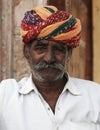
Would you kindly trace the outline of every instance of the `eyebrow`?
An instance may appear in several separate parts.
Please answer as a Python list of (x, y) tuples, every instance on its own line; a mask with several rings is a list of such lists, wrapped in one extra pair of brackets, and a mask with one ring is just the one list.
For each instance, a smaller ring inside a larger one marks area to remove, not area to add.
[(62, 44), (56, 44), (57, 47), (60, 48), (64, 49), (65, 48), (66, 50), (67, 46), (61, 43)]
[[(38, 39), (35, 43), (34, 47), (43, 46), (48, 46), (48, 44), (49, 42), (38, 41)], [(58, 44), (58, 43), (53, 46), (63, 49), (66, 49), (67, 48), (65, 44), (60, 43)]]
[(34, 46), (34, 47), (41, 46), (48, 46), (48, 43), (44, 43), (41, 41), (37, 41), (35, 45)]

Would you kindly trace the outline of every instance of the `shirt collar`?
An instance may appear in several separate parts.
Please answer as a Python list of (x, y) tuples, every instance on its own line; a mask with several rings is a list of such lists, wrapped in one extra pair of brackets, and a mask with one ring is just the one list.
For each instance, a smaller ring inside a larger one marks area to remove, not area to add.
[(20, 85), (18, 92), (21, 94), (27, 94), (31, 92), (32, 91), (36, 91), (37, 94), (38, 91), (35, 86), (32, 80), (32, 75), (30, 75), (30, 77), (26, 79), (23, 79), (23, 80), (19, 82), (19, 87)]
[[(21, 94), (27, 94), (31, 92), (32, 91), (34, 91), (38, 94), (39, 93), (36, 87), (35, 86), (35, 85), (32, 80), (32, 75), (31, 73), (30, 77), (25, 79), (25, 78), (21, 81), (19, 83), (19, 88), (18, 92)], [(68, 80), (64, 88), (62, 93), (63, 93), (68, 90), (71, 94), (76, 95), (76, 96), (81, 95), (80, 88), (79, 90), (78, 86), (75, 85), (72, 80), (68, 73), (65, 73), (65, 76)]]
[(62, 93), (68, 90), (70, 93), (77, 96), (81, 95), (81, 91), (80, 91), (79, 87), (74, 84), (71, 77), (70, 77), (68, 73), (65, 73), (65, 76), (68, 80), (66, 84)]

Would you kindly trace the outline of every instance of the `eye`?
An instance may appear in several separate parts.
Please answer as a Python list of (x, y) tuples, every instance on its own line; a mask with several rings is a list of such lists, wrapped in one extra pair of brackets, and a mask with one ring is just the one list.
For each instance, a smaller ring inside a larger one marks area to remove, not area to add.
[(55, 52), (58, 53), (66, 53), (67, 49), (65, 46), (55, 46), (54, 49)]
[(48, 48), (45, 46), (35, 46), (34, 49), (36, 51), (39, 53), (45, 52), (44, 51)]

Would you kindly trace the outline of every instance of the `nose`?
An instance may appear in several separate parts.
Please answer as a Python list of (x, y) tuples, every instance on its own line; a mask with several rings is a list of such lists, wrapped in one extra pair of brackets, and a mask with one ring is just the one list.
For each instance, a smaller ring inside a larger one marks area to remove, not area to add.
[(55, 61), (55, 57), (53, 52), (50, 48), (46, 53), (44, 57), (44, 59), (47, 63), (51, 63)]

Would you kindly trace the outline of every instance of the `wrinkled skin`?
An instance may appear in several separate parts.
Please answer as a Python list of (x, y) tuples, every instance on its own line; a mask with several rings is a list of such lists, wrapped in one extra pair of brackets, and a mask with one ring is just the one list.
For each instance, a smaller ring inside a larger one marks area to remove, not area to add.
[(72, 50), (71, 48), (69, 49), (65, 44), (59, 43), (52, 41), (42, 40), (40, 41), (33, 41), (30, 45), (26, 46), (24, 46), (24, 53), (25, 57), (26, 57), (31, 69), (32, 74), (32, 78), (34, 83), (36, 86), (38, 90), (46, 101), (50, 106), (53, 112), (55, 111), (56, 102), (57, 102), (59, 96), (63, 90), (64, 87), (67, 81), (67, 78), (65, 78), (64, 74), (66, 70), (66, 61), (67, 63), (71, 55)]
[[(64, 73), (66, 68), (66, 62), (68, 59), (71, 53), (68, 49), (68, 47), (64, 44), (51, 41), (43, 40), (39, 41), (34, 41), (31, 46), (29, 52), (28, 57), (27, 59), (30, 65), (33, 76), (33, 78), (34, 78), (42, 82), (52, 82), (60, 79), (63, 78)], [(26, 57), (27, 57), (26, 55), (27, 51), (24, 51)]]

